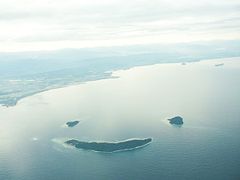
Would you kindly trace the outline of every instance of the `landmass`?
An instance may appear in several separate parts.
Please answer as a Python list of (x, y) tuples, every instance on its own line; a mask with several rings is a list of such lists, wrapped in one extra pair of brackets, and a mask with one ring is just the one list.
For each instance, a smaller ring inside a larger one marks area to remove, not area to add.
[(168, 120), (170, 124), (178, 125), (182, 125), (183, 123), (183, 118), (179, 116), (174, 117), (169, 119)]
[[(195, 44), (196, 43), (184, 43), (179, 46), (179, 44), (173, 44), (168, 46), (159, 44), (151, 45), (124, 46), (107, 48), (65, 49), (53, 51), (14, 52), (8, 53), (0, 53), (0, 66), (0, 105), (9, 107), (17, 104), (19, 100), (32, 95), (53, 89), (60, 88), (72, 85), (77, 85), (85, 82), (103, 79), (116, 78), (112, 76), (112, 71), (128, 69), (133, 67), (140, 66), (163, 63), (182, 63), (195, 62), (200, 60), (235, 57), (237, 60), (240, 55), (239, 41), (233, 41), (211, 42)], [(225, 49), (222, 51), (214, 51), (217, 49)], [(60, 59), (62, 63), (58, 63)], [(150, 52), (146, 51), (147, 48)]]
[(65, 124), (69, 127), (73, 127), (76, 126), (79, 122), (80, 121), (70, 121)]
[(79, 149), (90, 150), (98, 152), (104, 152), (108, 153), (120, 151), (132, 150), (138, 148), (142, 147), (149, 144), (152, 140), (152, 138), (147, 138), (143, 139), (133, 139), (117, 142), (87, 142), (81, 141), (74, 139), (69, 140), (65, 142), (67, 144), (74, 147)]

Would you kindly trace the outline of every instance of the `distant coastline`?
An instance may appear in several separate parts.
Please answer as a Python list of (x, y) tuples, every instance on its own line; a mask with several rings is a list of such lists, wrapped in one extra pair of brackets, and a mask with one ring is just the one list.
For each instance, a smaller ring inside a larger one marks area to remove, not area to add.
[(119, 77), (112, 76), (112, 73), (107, 73), (105, 74), (109, 74), (108, 75), (101, 78), (98, 78), (90, 80), (74, 82), (75, 83), (70, 82), (69, 84), (62, 85), (51, 87), (41, 90), (40, 90), (26, 94), (22, 96), (18, 97), (8, 98), (9, 99), (2, 101), (4, 100), (0, 101), (0, 106), (7, 107), (11, 107), (16, 106), (19, 101), (27, 97), (44, 92), (56, 89), (64, 88), (72, 86), (77, 86), (85, 83), (88, 82), (100, 80), (107, 79), (114, 79)]
[[(165, 63), (167, 62), (163, 62), (161, 63), (153, 63), (141, 65), (134, 65), (128, 68), (123, 68), (119, 67), (119, 69), (110, 70), (105, 72), (101, 75), (102, 74), (97, 75), (94, 77), (86, 77), (84, 80), (64, 82), (61, 84), (50, 86), (48, 88), (42, 89), (37, 90), (32, 92), (26, 93), (21, 96), (17, 96), (2, 98), (0, 95), (0, 106), (7, 107), (11, 107), (17, 105), (18, 102), (22, 99), (33, 95), (51, 90), (68, 87), (73, 86), (77, 86), (87, 82), (102, 80), (107, 79), (111, 79), (118, 78), (118, 77), (113, 75), (113, 72), (117, 71), (130, 69), (135, 67), (139, 67), (148, 66), (159, 64), (169, 64), (180, 63), (178, 62), (171, 62)], [(216, 60), (214, 61), (220, 60), (231, 59), (240, 58), (240, 57), (226, 57), (222, 58), (217, 58), (199, 60), (191, 61), (187, 62), (198, 62)], [(219, 63), (222, 64), (224, 63)]]

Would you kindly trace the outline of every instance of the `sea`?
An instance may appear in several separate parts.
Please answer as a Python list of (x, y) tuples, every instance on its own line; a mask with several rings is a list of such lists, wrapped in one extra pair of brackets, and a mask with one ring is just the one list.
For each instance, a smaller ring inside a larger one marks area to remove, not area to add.
[[(207, 60), (189, 63), (174, 63), (158, 64), (136, 67), (124, 70), (113, 71), (113, 78), (87, 82), (77, 85), (54, 89), (43, 92), (21, 99), (15, 106), (9, 107), (0, 106), (0, 180), (7, 180), (152, 180), (240, 180), (240, 58), (231, 58)], [(134, 138), (150, 138), (154, 140), (148, 145), (134, 150), (112, 153), (106, 153), (77, 149), (64, 144), (65, 140), (73, 138), (83, 141), (110, 142), (116, 142)], [(177, 116), (182, 116), (184, 123), (181, 127), (169, 124), (168, 119)], [(66, 127), (66, 122), (76, 120), (81, 122), (73, 128)]]

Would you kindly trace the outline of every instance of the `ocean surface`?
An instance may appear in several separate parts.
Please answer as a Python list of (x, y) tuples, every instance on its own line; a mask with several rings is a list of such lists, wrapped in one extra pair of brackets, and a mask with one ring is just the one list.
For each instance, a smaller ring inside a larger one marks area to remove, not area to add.
[[(98, 80), (81, 84), (47, 91), (24, 98), (14, 107), (0, 107), (0, 180), (59, 180), (63, 179), (102, 180), (139, 180), (143, 179), (152, 180), (156, 179), (171, 180), (236, 180), (240, 179), (240, 58), (227, 58), (189, 63), (159, 64), (139, 67), (112, 72), (114, 76), (119, 78)], [(84, 141), (121, 141), (133, 138), (149, 138), (153, 138), (152, 142), (145, 147), (129, 151), (113, 153), (102, 153), (72, 148), (63, 144), (65, 139), (74, 138)], [(183, 116), (184, 123), (182, 127), (171, 126), (166, 119), (175, 116)], [(79, 120), (79, 124), (72, 128), (65, 127), (65, 122)]]

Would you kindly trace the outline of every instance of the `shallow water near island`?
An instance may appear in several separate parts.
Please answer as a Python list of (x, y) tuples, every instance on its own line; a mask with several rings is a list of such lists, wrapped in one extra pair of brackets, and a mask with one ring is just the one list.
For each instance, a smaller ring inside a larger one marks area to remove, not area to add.
[[(112, 74), (120, 78), (100, 80), (79, 85), (56, 89), (37, 94), (23, 99), (14, 107), (0, 107), (0, 179), (34, 180), (47, 179), (122, 179), (177, 179), (181, 180), (204, 179), (223, 179), (234, 180), (240, 178), (240, 136), (239, 132), (240, 124), (240, 58), (235, 58), (227, 59), (201, 61), (184, 65), (180, 63), (174, 64), (161, 64), (132, 68), (128, 70), (117, 71)], [(72, 148), (63, 144), (67, 139), (74, 138), (84, 141), (108, 142), (116, 142), (134, 138), (154, 138), (148, 146), (134, 150), (108, 154)], [(170, 125), (166, 119), (178, 116), (183, 117), (184, 124), (180, 127)], [(71, 120), (77, 120), (81, 122), (72, 128), (66, 128), (62, 125)], [(224, 62), (223, 66), (214, 66)]]

